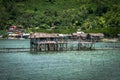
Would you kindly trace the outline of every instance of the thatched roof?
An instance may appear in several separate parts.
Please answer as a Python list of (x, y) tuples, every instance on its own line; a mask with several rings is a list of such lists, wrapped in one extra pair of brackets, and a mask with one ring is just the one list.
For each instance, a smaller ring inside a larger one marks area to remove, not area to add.
[(29, 37), (34, 38), (53, 38), (58, 37), (57, 34), (53, 33), (34, 33)]
[(71, 35), (76, 36), (77, 36), (80, 37), (78, 36), (85, 37), (88, 35), (84, 33), (74, 33)]
[(80, 34), (81, 37), (87, 37), (87, 34)]
[(73, 36), (78, 36), (78, 33), (72, 33)]
[(34, 33), (29, 36), (32, 38), (55, 38), (62, 37), (71, 36), (71, 34), (63, 34), (51, 33)]

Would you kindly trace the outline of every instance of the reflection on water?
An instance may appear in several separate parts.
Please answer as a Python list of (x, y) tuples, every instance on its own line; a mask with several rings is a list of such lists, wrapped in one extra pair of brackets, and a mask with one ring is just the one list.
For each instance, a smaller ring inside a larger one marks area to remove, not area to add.
[(106, 50), (100, 51), (102, 50), (97, 50), (95, 51), (76, 51), (58, 52), (46, 52), (32, 53), (28, 52), (16, 53), (0, 53), (0, 80), (120, 80), (120, 57), (120, 50)]
[(97, 42), (95, 45), (96, 49), (99, 48), (104, 48), (102, 49), (107, 48), (120, 48), (120, 42)]
[(17, 39), (11, 40), (13, 39), (9, 40), (5, 39), (4, 40), (0, 40), (0, 48), (30, 48), (30, 40), (28, 39), (21, 40)]

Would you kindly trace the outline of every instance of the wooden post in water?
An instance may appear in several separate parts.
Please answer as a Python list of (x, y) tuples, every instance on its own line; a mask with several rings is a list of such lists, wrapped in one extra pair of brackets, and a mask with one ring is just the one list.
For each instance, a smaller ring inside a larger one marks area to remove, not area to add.
[(48, 51), (50, 51), (50, 43), (48, 43)]
[(78, 49), (80, 52), (80, 41), (78, 44)]
[(67, 47), (67, 40), (66, 43), (66, 52), (68, 48)]
[(46, 46), (46, 42), (45, 45), (45, 51), (47, 51)]

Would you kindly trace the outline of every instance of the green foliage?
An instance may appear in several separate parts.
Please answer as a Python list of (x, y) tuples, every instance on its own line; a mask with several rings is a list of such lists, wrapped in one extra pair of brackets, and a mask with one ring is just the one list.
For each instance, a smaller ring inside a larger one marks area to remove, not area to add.
[(8, 36), (8, 35), (5, 30), (0, 30), (0, 34), (2, 35), (2, 38), (7, 38)]
[(7, 38), (9, 36), (7, 34), (3, 34), (2, 38)]
[(8, 27), (14, 24), (15, 25), (19, 26), (19, 25), (23, 28), (25, 28), (26, 32), (48, 32), (53, 33), (51, 32), (62, 33), (70, 33), (75, 32), (78, 30), (76, 29), (81, 29), (82, 31), (91, 32), (102, 32), (109, 36), (113, 37), (114, 36), (120, 32), (119, 30), (120, 24), (120, 0), (115, 0), (117, 1), (111, 0), (59, 0), (61, 1), (55, 0), (1, 0), (0, 3), (0, 30), (4, 30), (8, 29)]
[(120, 28), (114, 27), (109, 27), (107, 28), (99, 28), (91, 30), (86, 30), (86, 33), (99, 33), (97, 32), (103, 33), (108, 37), (113, 37), (113, 38), (118, 36), (116, 35), (120, 32)]

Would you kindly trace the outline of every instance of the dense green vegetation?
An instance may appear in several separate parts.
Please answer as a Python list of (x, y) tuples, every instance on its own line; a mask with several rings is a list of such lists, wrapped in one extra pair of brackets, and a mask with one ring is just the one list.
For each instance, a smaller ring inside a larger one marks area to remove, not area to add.
[(120, 33), (120, 0), (0, 0), (0, 30), (4, 31), (8, 29), (10, 25), (16, 25), (21, 28), (24, 28), (26, 32), (48, 32), (71, 33), (75, 32), (79, 29), (86, 32), (102, 32), (108, 36), (114, 37), (116, 34)]

